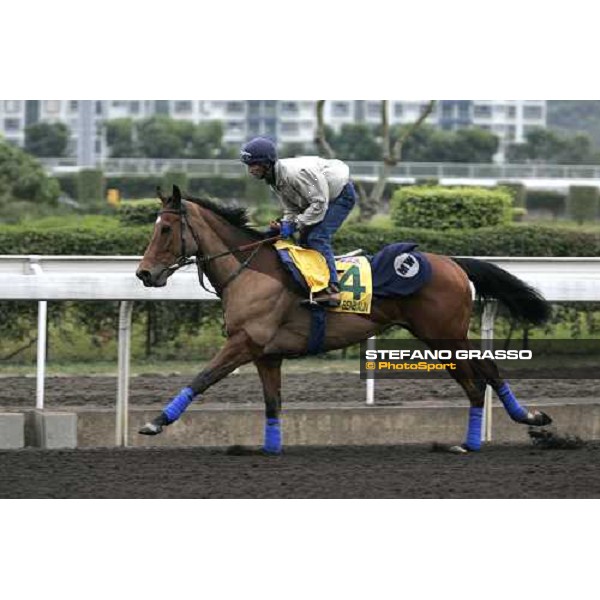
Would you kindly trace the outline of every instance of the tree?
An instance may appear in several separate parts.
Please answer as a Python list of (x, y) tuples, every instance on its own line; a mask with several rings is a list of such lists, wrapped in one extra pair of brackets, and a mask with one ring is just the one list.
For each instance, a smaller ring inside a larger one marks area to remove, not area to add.
[(462, 129), (452, 132), (452, 139), (451, 143), (452, 149), (451, 156), (448, 160), (455, 162), (478, 163), (491, 163), (499, 147), (499, 138), (490, 132), (480, 128), (469, 128), (467, 129)]
[[(404, 143), (422, 124), (433, 110), (435, 106), (435, 100), (430, 101), (423, 109), (418, 119), (399, 134), (397, 138), (392, 142), (388, 117), (387, 100), (381, 100), (381, 158), (383, 165), (378, 174), (378, 178), (369, 195), (361, 184), (357, 183), (359, 199), (360, 220), (369, 221), (378, 211), (386, 184), (389, 178), (390, 171), (402, 158), (402, 152)], [(330, 158), (335, 158), (336, 154), (327, 140), (328, 131), (324, 122), (324, 100), (319, 100), (316, 105), (317, 127), (315, 138), (315, 142), (324, 154)]]
[(134, 125), (132, 119), (127, 118), (109, 120), (105, 123), (106, 131), (106, 140), (110, 150), (110, 156), (117, 158), (124, 157), (124, 158), (137, 156), (137, 152), (134, 141)]
[(64, 123), (51, 123), (41, 122), (25, 127), (25, 147), (26, 151), (36, 156), (43, 157), (60, 157), (65, 156), (69, 138), (69, 129)]
[(60, 187), (57, 180), (47, 176), (39, 162), (32, 156), (20, 149), (0, 139), (0, 215), (7, 219), (17, 220), (20, 213), (24, 211), (30, 211), (42, 205), (48, 206), (56, 203), (60, 193)]
[(333, 133), (331, 139), (337, 155), (341, 160), (358, 161), (376, 161), (381, 159), (381, 148), (375, 136), (375, 131), (373, 127), (363, 123), (358, 123), (354, 124), (343, 124), (338, 134)]
[(595, 164), (599, 162), (598, 153), (594, 150), (591, 138), (586, 134), (578, 134), (574, 136), (565, 136), (543, 128), (535, 128), (525, 133), (525, 142), (520, 144), (511, 144), (507, 150), (507, 158), (509, 162), (541, 162), (555, 164)]
[(182, 128), (178, 126), (176, 121), (165, 116), (159, 115), (140, 121), (137, 126), (139, 146), (142, 156), (150, 158), (171, 158), (182, 157), (184, 154), (185, 144), (181, 134)]
[(200, 123), (196, 125), (192, 135), (191, 142), (190, 157), (195, 158), (214, 158), (222, 154), (223, 138), (223, 124), (219, 121), (211, 121), (204, 123)]

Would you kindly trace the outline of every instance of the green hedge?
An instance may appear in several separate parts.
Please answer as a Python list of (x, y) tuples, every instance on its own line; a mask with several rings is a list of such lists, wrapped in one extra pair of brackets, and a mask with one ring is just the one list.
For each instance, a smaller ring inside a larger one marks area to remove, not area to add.
[(157, 217), (157, 213), (162, 205), (159, 199), (143, 199), (137, 200), (122, 201), (118, 209), (118, 214), (119, 220), (122, 225), (129, 226), (144, 225), (154, 223)]
[(593, 186), (570, 186), (566, 204), (567, 208), (567, 217), (580, 223), (591, 220), (597, 219), (599, 214), (600, 196), (598, 188)]
[(102, 171), (94, 169), (86, 169), (78, 172), (77, 177), (76, 198), (82, 203), (87, 204), (100, 203), (104, 201), (105, 187), (105, 183)]
[(600, 234), (526, 224), (521, 225), (515, 224), (499, 227), (438, 232), (430, 229), (398, 228), (393, 229), (358, 224), (343, 227), (336, 236), (334, 242), (336, 252), (346, 252), (360, 247), (368, 253), (375, 253), (385, 245), (401, 241), (413, 241), (419, 243), (420, 250), (436, 253), (451, 255), (494, 256), (600, 256)]
[(563, 193), (555, 191), (543, 190), (528, 190), (526, 194), (526, 207), (528, 211), (537, 210), (546, 210), (551, 212), (554, 217), (563, 216), (566, 211), (566, 195)]
[[(372, 254), (387, 244), (403, 241), (419, 242), (421, 250), (450, 255), (509, 256), (600, 256), (600, 234), (528, 224), (460, 231), (446, 231), (442, 233), (426, 229), (377, 227), (361, 224), (345, 225), (337, 234), (334, 241), (336, 251), (349, 251), (360, 247)], [(0, 254), (21, 254), (138, 255), (142, 254), (150, 238), (153, 225), (121, 226), (116, 219), (111, 221), (97, 219), (94, 224), (76, 223), (53, 229), (40, 229), (29, 224), (0, 227)]]
[(472, 229), (481, 227), (505, 225), (511, 221), (512, 214), (511, 210), (512, 198), (506, 190), (498, 190), (469, 187), (448, 188), (442, 187), (413, 187), (401, 188), (395, 192), (391, 204), (391, 218), (397, 226), (439, 230), (456, 229)]
[(502, 182), (498, 182), (498, 187), (507, 189), (511, 195), (513, 200), (513, 207), (526, 208), (526, 197), (527, 193), (525, 185), (521, 183), (515, 182), (504, 182), (500, 181)]
[[(209, 196), (224, 199), (231, 199), (246, 200), (248, 178), (196, 177), (188, 176), (184, 189), (192, 195), (199, 196)], [(165, 183), (162, 176), (114, 176), (105, 178), (105, 187), (119, 189), (122, 198), (129, 199), (141, 199), (150, 197), (154, 194), (157, 186)], [(74, 198), (78, 198), (77, 187), (77, 174), (57, 176), (58, 181), (63, 192)]]

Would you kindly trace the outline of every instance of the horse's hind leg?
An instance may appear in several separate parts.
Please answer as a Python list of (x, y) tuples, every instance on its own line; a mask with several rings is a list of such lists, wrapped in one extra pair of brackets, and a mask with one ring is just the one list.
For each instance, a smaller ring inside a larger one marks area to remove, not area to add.
[[(464, 390), (470, 402), (468, 425), (465, 440), (462, 445), (450, 447), (453, 452), (462, 453), (480, 450), (486, 383), (486, 378), (473, 360), (453, 360), (454, 369), (448, 367), (447, 371)], [(467, 338), (460, 340), (422, 340), (432, 349), (456, 351), (470, 349), (470, 344)]]
[(280, 418), (281, 408), (281, 370), (282, 358), (278, 356), (264, 356), (254, 361), (262, 383), (265, 406), (265, 416), (266, 420), (265, 424), (263, 452), (267, 454), (276, 455), (280, 454), (282, 450), (282, 438)]
[(518, 423), (533, 426), (542, 426), (549, 425), (552, 421), (551, 417), (542, 411), (531, 411), (522, 406), (514, 395), (508, 383), (501, 378), (496, 363), (490, 359), (486, 359), (480, 360), (478, 359), (474, 361), (488, 383), (494, 390), (512, 420)]

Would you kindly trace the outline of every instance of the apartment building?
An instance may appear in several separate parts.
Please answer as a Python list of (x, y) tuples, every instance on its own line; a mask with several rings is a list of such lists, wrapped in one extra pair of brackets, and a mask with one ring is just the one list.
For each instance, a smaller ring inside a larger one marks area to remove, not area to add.
[[(313, 142), (316, 126), (316, 101), (290, 100), (115, 100), (9, 100), (0, 102), (0, 131), (9, 142), (22, 146), (25, 138), (24, 128), (35, 122), (65, 122), (71, 131), (69, 153), (85, 163), (106, 156), (107, 151), (102, 130), (102, 123), (106, 120), (121, 118), (140, 119), (159, 114), (198, 123), (217, 119), (224, 123), (224, 139), (226, 143), (239, 144), (256, 135), (266, 135), (277, 139), (280, 144), (295, 142), (305, 144)], [(500, 138), (500, 160), (507, 143), (522, 142), (529, 128), (546, 126), (546, 101), (534, 100), (440, 100), (425, 122), (446, 130), (475, 126), (491, 131)], [(337, 130), (345, 124), (355, 123), (379, 124), (381, 117), (381, 101), (357, 100), (332, 100), (326, 102), (324, 110), (325, 122)], [(428, 101), (424, 100), (403, 101), (392, 100), (388, 102), (388, 119), (391, 124), (411, 123), (417, 119)]]

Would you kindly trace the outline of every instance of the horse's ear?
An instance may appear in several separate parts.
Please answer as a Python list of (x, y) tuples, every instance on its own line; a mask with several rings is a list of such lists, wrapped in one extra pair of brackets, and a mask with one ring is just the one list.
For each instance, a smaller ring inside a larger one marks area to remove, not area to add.
[(172, 198), (175, 204), (179, 204), (180, 203), (182, 198), (180, 189), (177, 185), (173, 185), (173, 187)]
[(163, 203), (167, 201), (166, 197), (162, 194), (162, 191), (160, 186), (157, 186), (156, 190), (157, 196)]

